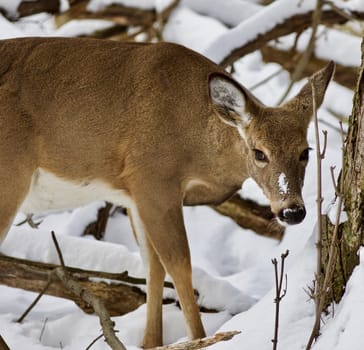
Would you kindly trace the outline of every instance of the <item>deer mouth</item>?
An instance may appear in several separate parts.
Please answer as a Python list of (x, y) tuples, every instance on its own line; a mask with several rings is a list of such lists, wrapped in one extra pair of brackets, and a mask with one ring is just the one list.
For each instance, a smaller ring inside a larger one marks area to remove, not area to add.
[(304, 219), (306, 215), (306, 210), (304, 206), (301, 206), (296, 205), (280, 210), (277, 216), (278, 220), (284, 224), (293, 225), (301, 223)]

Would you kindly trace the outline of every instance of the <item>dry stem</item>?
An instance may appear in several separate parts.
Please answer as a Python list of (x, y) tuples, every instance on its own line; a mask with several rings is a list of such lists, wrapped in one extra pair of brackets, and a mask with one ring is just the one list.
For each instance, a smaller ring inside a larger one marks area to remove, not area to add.
[[(336, 248), (338, 237), (339, 227), (343, 201), (343, 189), (344, 183), (341, 179), (339, 187), (334, 185), (335, 191), (338, 198), (338, 203), (335, 222), (334, 231), (331, 240), (329, 251), (329, 257), (323, 283), (321, 284), (321, 271), (322, 265), (321, 236), (318, 242), (318, 258), (317, 265), (316, 288), (315, 298), (316, 308), (315, 322), (308, 342), (305, 350), (311, 349), (313, 343), (318, 337), (320, 332), (321, 314), (325, 306), (327, 296), (330, 289), (330, 285), (333, 275), (335, 269), (337, 248)], [(342, 142), (342, 164), (344, 164), (344, 135), (341, 123), (340, 122)], [(318, 136), (318, 129), (315, 123), (315, 129)], [(319, 158), (321, 168), (321, 157), (320, 160)], [(320, 212), (320, 219), (321, 217), (321, 210)], [(317, 116), (315, 118), (317, 121)], [(318, 232), (320, 231), (318, 227)]]
[[(284, 272), (284, 266), (285, 260), (289, 253), (288, 249), (284, 254), (281, 254), (281, 265), (280, 274), (278, 274), (278, 262), (276, 258), (272, 259), (272, 262), (274, 266), (275, 273), (275, 277), (276, 295), (274, 301), (275, 305), (275, 317), (274, 336), (272, 340), (273, 346), (273, 350), (277, 349), (278, 340), (279, 320), (280, 302), (286, 294), (287, 290), (287, 276)], [(285, 276), (285, 286), (282, 293), (283, 276)]]
[(321, 282), (322, 256), (322, 204), (323, 200), (322, 195), (322, 170), (321, 165), (324, 155), (321, 151), (319, 132), (317, 113), (316, 98), (316, 92), (314, 84), (311, 79), (312, 96), (313, 104), (313, 111), (315, 130), (316, 151), (317, 171), (317, 241), (316, 245), (317, 247), (317, 251), (316, 274), (315, 278), (316, 282), (315, 285), (316, 285), (314, 297), (315, 303), (315, 320), (311, 335), (307, 345), (306, 350), (310, 349), (312, 344), (313, 340), (317, 338), (319, 334), (320, 330), (320, 321), (321, 313), (319, 307), (320, 303), (320, 299), (322, 295)]
[(55, 273), (62, 283), (74, 293), (83, 299), (87, 303), (91, 305), (98, 316), (103, 332), (106, 341), (113, 350), (126, 350), (125, 346), (121, 343), (119, 339), (116, 337), (114, 329), (114, 323), (111, 318), (107, 310), (104, 305), (100, 300), (87, 290), (83, 288), (77, 281), (73, 279), (71, 274), (67, 270), (64, 264), (63, 256), (55, 235), (52, 230), (52, 238), (55, 244), (60, 261), (62, 266), (55, 269)]

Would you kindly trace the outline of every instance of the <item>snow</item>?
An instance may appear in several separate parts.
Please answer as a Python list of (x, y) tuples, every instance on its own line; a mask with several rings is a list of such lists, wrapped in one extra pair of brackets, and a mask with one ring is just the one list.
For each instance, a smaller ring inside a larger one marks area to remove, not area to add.
[(195, 12), (204, 15), (217, 19), (229, 26), (235, 26), (244, 20), (248, 18), (258, 12), (263, 6), (257, 4), (242, 0), (230, 0), (227, 7), (226, 4), (226, 0), (214, 0), (214, 6), (211, 6), (211, 0), (183, 0), (181, 2), (182, 6), (188, 7)]
[[(360, 51), (361, 38), (349, 34), (335, 29), (328, 29), (322, 26), (319, 26), (317, 43), (315, 49), (315, 56), (322, 59), (331, 60), (343, 65), (356, 67), (360, 65), (361, 49)], [(280, 38), (279, 43), (272, 43), (273, 46), (282, 50), (289, 50), (293, 45), (295, 35), (290, 35)], [(304, 51), (311, 35), (311, 30), (306, 30), (300, 37), (297, 43), (297, 51)], [(336, 49), (338, 48), (337, 43), (340, 42), (340, 50)], [(349, 51), (351, 55), (347, 55)]]
[(187, 46), (196, 51), (201, 52), (217, 38), (222, 34), (226, 32), (227, 28), (223, 24), (212, 18), (200, 15), (185, 7), (180, 7), (175, 11), (174, 11), (165, 27), (164, 34), (164, 40), (181, 44)]
[[(208, 335), (224, 330), (242, 330), (241, 334), (230, 341), (215, 345), (210, 349), (271, 349), (274, 326), (274, 272), (271, 260), (289, 249), (290, 253), (286, 260), (287, 292), (281, 303), (279, 338), (278, 348), (282, 350), (304, 349), (314, 321), (314, 304), (307, 294), (316, 270), (316, 162), (313, 155), (308, 163), (303, 191), (307, 214), (302, 224), (288, 227), (281, 242), (266, 238), (239, 227), (229, 219), (218, 214), (208, 207), (184, 208), (184, 214), (191, 252), (194, 286), (199, 292), (198, 304), (215, 309), (218, 313), (202, 313), (202, 319)], [(54, 263), (59, 261), (49, 231), (55, 230), (67, 265), (111, 272), (128, 271), (131, 276), (143, 277), (145, 272), (128, 220), (122, 213), (116, 212), (109, 220), (104, 241), (98, 242), (92, 237), (81, 237), (84, 227), (94, 219), (102, 203), (93, 203), (73, 211), (55, 212), (33, 218), (41, 222), (38, 231), (26, 225), (14, 226), (24, 218), (20, 213), (1, 247), (2, 253), (18, 257)], [(274, 1), (268, 8), (259, 9), (258, 1), (245, 1), (231, 0), (230, 6), (223, 6), (223, 1), (184, 0), (172, 16), (163, 33), (164, 39), (182, 44), (219, 61), (230, 51), (284, 20), (293, 13), (302, 13), (313, 8), (315, 1), (287, 0)], [(42, 350), (58, 348), (77, 350), (86, 348), (101, 332), (97, 316), (85, 314), (69, 301), (44, 295), (22, 325), (14, 322), (36, 297), (36, 293), (0, 286), (0, 333), (12, 349)], [(362, 328), (364, 321), (364, 261), (362, 248), (360, 261), (348, 283), (345, 295), (340, 304), (334, 306), (336, 312), (325, 317), (322, 333), (312, 350), (361, 350), (364, 343)], [(330, 112), (346, 116), (351, 112), (352, 92), (331, 81), (322, 107), (319, 111), (320, 129), (328, 129), (328, 141), (325, 159), (322, 164), (324, 208), (331, 218), (335, 216), (336, 208), (334, 189), (330, 179), (330, 166), (336, 166), (336, 176), (341, 166), (341, 139), (337, 120)], [(73, 21), (59, 28), (48, 14), (40, 14), (11, 23), (0, 14), (0, 38), (40, 35), (55, 35), (70, 36), (84, 34), (109, 26), (108, 21)], [(329, 54), (342, 64), (357, 65), (360, 59), (360, 39), (331, 29), (317, 43), (316, 54), (324, 58)], [(254, 85), (279, 69), (277, 64), (263, 64), (259, 52), (254, 52), (235, 63), (235, 78), (247, 87)], [(139, 349), (144, 330), (146, 307), (142, 306), (127, 315), (113, 318), (120, 338), (130, 350)], [(174, 303), (163, 306), (164, 343), (171, 343), (185, 339), (187, 335), (181, 310)], [(289, 82), (288, 74), (284, 71), (267, 83), (255, 89), (253, 93), (267, 105), (274, 105), (283, 94)], [(248, 198), (252, 198), (262, 204), (267, 204), (268, 200), (254, 181), (250, 179), (244, 183), (241, 193)], [(130, 0), (133, 5), (143, 8), (156, 8), (169, 2)], [(280, 174), (277, 183), (283, 192), (289, 191), (284, 174)], [(315, 148), (314, 129), (312, 123), (308, 130), (308, 144)], [(15, 9), (15, 1), (0, 0), (0, 6)], [(292, 39), (287, 36), (278, 44), (288, 48)], [(108, 349), (101, 339), (92, 349)], [(303, 49), (309, 33), (305, 32), (298, 47)], [(175, 291), (165, 288), (164, 297), (175, 297)], [(363, 6), (363, 1), (349, 1), (346, 6)], [(99, 0), (91, 3), (94, 9), (108, 2)], [(294, 86), (293, 95), (304, 85), (303, 81)], [(253, 11), (242, 13), (237, 10), (244, 7)]]
[[(208, 47), (203, 53), (214, 62), (220, 62), (235, 49), (242, 46), (255, 39), (260, 33), (269, 31), (277, 25), (283, 22), (294, 15), (306, 13), (314, 10), (316, 4), (316, 0), (280, 0), (272, 3), (272, 4), (253, 14), (247, 19), (221, 36)], [(346, 4), (341, 1), (331, 1), (341, 8), (351, 9), (360, 9), (364, 5), (359, 1), (354, 1)], [(339, 50), (344, 54), (351, 51)], [(334, 51), (338, 51), (334, 45)], [(346, 45), (343, 39), (342, 44)], [(335, 39), (332, 44), (335, 45)]]
[(110, 5), (115, 4), (119, 4), (127, 7), (131, 7), (145, 9), (151, 9), (155, 8), (155, 0), (137, 0), (139, 1), (131, 0), (92, 0), (88, 2), (87, 9), (88, 10), (92, 12), (96, 12), (101, 10)]
[(298, 0), (283, 0), (273, 2), (271, 5), (264, 8), (237, 26), (228, 31), (225, 35), (220, 36), (217, 40), (210, 45), (204, 53), (208, 57), (213, 61), (219, 63), (231, 52), (235, 49), (256, 38), (260, 33), (268, 31), (294, 14), (306, 13), (314, 8), (315, 4), (315, 0), (308, 0), (304, 1)]
[(22, 0), (0, 0), (0, 8), (5, 10), (10, 16), (15, 17), (16, 17), (17, 13), (17, 9)]
[(131, 0), (90, 0), (87, 6), (87, 10), (91, 12), (95, 12), (103, 10), (104, 8), (108, 6), (117, 4), (129, 7), (137, 8), (146, 10), (155, 9), (159, 12), (162, 11), (173, 3), (173, 0), (137, 0), (139, 1)]

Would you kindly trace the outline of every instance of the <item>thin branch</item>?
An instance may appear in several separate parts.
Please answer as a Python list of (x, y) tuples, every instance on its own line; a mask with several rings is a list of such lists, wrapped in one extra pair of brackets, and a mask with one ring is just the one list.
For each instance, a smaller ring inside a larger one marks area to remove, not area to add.
[(87, 347), (85, 350), (87, 350), (91, 349), (91, 348), (96, 342), (102, 338), (103, 338), (103, 334), (100, 335), (93, 340)]
[(285, 69), (281, 68), (269, 75), (267, 77), (255, 84), (250, 87), (249, 88), (250, 91), (252, 91), (256, 89), (262, 85), (266, 84), (269, 81), (283, 72), (284, 70)]
[(49, 277), (47, 284), (44, 287), (42, 291), (39, 293), (35, 299), (30, 305), (18, 319), (16, 322), (18, 323), (22, 323), (22, 322), (29, 313), (35, 306), (39, 301), (44, 294), (45, 294), (52, 282), (52, 279), (50, 274)]
[[(280, 273), (278, 273), (278, 262), (276, 258), (272, 259), (272, 264), (274, 265), (275, 277), (275, 281), (276, 295), (274, 301), (275, 305), (275, 317), (274, 336), (272, 340), (273, 346), (273, 350), (277, 350), (278, 340), (279, 322), (280, 302), (286, 294), (287, 290), (287, 276), (284, 272), (284, 266), (285, 260), (289, 253), (288, 249), (285, 253), (281, 254), (281, 264)], [(283, 280), (283, 276), (285, 276), (285, 286), (282, 292)]]
[(39, 342), (41, 342), (45, 329), (46, 325), (48, 321), (48, 317), (47, 319), (46, 317), (43, 323), (43, 324), (39, 338)]
[(64, 267), (65, 267), (65, 265), (63, 255), (59, 246), (58, 242), (56, 238), (55, 233), (54, 231), (51, 231), (52, 239), (56, 248), (57, 252), (60, 262), (61, 266)]
[(313, 80), (311, 80), (313, 111), (315, 131), (316, 151), (317, 173), (317, 207), (317, 241), (316, 245), (317, 249), (316, 274), (316, 285), (314, 297), (315, 303), (315, 320), (313, 328), (307, 345), (306, 350), (310, 349), (314, 340), (318, 337), (320, 330), (320, 318), (321, 314), (320, 307), (320, 300), (322, 295), (321, 280), (322, 258), (322, 204), (323, 200), (322, 195), (322, 154), (321, 149), (317, 114), (316, 95), (316, 91)]
[(322, 130), (322, 131), (324, 138), (324, 142), (323, 146), (322, 151), (320, 154), (320, 157), (322, 161), (325, 157), (327, 146), (327, 134), (328, 134), (327, 130)]
[[(329, 252), (329, 256), (327, 264), (327, 267), (322, 287), (317, 287), (316, 296), (315, 300), (317, 304), (316, 305), (316, 316), (315, 321), (306, 349), (307, 350), (311, 349), (313, 343), (318, 337), (320, 332), (320, 328), (321, 314), (325, 306), (327, 296), (329, 292), (329, 286), (332, 280), (333, 275), (335, 268), (336, 262), (338, 234), (339, 230), (340, 218), (342, 210), (343, 202), (344, 182), (341, 178), (339, 189), (337, 193), (338, 201), (334, 230), (332, 236), (330, 244)], [(342, 127), (342, 123), (340, 123), (341, 130), (342, 146), (342, 163), (344, 166), (344, 133)], [(321, 272), (321, 260), (320, 262), (320, 274)], [(339, 186), (334, 186), (336, 190)]]
[(325, 0), (323, 2), (324, 5), (328, 5), (330, 7), (338, 14), (349, 21), (359, 21), (361, 20), (351, 13), (348, 12), (340, 8), (335, 4), (331, 1)]
[(26, 223), (32, 228), (37, 229), (42, 222), (43, 221), (35, 222), (33, 220), (33, 214), (27, 214), (25, 219), (22, 221), (16, 224), (16, 226), (20, 226)]
[(336, 196), (338, 196), (339, 191), (338, 188), (335, 178), (335, 174), (334, 171), (336, 167), (335, 166), (331, 166), (330, 169), (332, 183), (335, 191)]
[(106, 341), (113, 350), (126, 350), (125, 346), (121, 342), (116, 336), (114, 329), (115, 324), (111, 319), (109, 314), (103, 303), (97, 298), (93, 295), (87, 290), (81, 287), (81, 286), (77, 281), (73, 280), (71, 275), (67, 272), (66, 268), (62, 267), (55, 268), (55, 273), (62, 283), (74, 293), (79, 296), (87, 303), (91, 305), (97, 315), (98, 315), (104, 336)]
[(54, 269), (55, 273), (62, 283), (68, 288), (75, 294), (82, 298), (85, 302), (92, 306), (92, 307), (99, 318), (103, 333), (106, 341), (113, 350), (126, 350), (125, 346), (121, 342), (115, 335), (114, 326), (115, 325), (102, 301), (95, 296), (86, 289), (83, 288), (77, 281), (73, 279), (71, 274), (67, 270), (64, 264), (62, 253), (55, 235), (52, 230), (52, 238), (56, 247), (59, 258), (61, 262), (62, 266)]

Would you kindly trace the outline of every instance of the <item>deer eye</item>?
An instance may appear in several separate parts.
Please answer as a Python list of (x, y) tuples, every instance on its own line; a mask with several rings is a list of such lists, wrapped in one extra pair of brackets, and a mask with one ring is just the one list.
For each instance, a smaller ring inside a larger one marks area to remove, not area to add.
[(302, 161), (308, 161), (309, 159), (309, 152), (311, 149), (312, 148), (308, 148), (304, 150), (301, 154), (299, 160)]
[(268, 158), (267, 157), (262, 151), (255, 149), (253, 150), (255, 154), (255, 160), (262, 162), (268, 162)]

